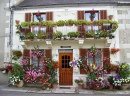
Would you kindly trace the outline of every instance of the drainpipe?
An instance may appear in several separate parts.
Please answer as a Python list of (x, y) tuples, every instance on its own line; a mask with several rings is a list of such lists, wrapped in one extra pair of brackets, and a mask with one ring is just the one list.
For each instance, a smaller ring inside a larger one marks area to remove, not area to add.
[(10, 17), (10, 24), (9, 29), (10, 27), (9, 39), (10, 51), (10, 61), (12, 64), (12, 44), (13, 32), (13, 11), (11, 7), (11, 0), (9, 0), (9, 5)]

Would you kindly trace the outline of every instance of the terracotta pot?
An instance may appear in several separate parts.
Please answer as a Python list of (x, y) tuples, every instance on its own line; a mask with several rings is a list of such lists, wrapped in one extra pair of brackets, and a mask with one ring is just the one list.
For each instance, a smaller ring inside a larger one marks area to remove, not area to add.
[(17, 83), (17, 87), (23, 87), (24, 83), (24, 82), (25, 81), (21, 80)]
[(127, 84), (123, 84), (120, 86), (121, 90), (125, 90), (130, 86)]
[(83, 84), (78, 84), (78, 89), (83, 89)]
[(113, 19), (113, 15), (109, 15), (108, 17), (110, 21), (111, 20)]
[(19, 20), (15, 20), (15, 21), (17, 25), (21, 22)]
[(57, 84), (52, 84), (52, 88), (55, 89), (57, 88)]
[(115, 89), (112, 87), (114, 86), (110, 84), (109, 89), (111, 90)]

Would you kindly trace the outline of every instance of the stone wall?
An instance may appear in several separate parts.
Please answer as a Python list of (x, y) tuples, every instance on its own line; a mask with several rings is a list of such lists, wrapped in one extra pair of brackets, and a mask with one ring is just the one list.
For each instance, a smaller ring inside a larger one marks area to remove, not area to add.
[[(9, 54), (9, 36), (10, 30), (9, 26), (10, 20), (10, 12), (6, 10), (8, 9), (5, 8), (9, 7), (9, 0), (0, 0), (0, 13), (1, 13), (0, 17), (1, 15), (0, 20), (0, 66), (2, 66), (6, 60), (8, 61), (10, 57)], [(4, 73), (0, 72), (0, 83), (8, 83), (8, 78), (7, 74), (2, 74)]]
[(127, 8), (123, 8), (122, 10), (117, 10), (118, 19), (119, 27), (119, 42), (121, 50), (120, 53), (120, 62), (125, 62), (130, 63), (130, 55), (129, 57), (130, 53), (130, 17), (129, 19), (130, 15), (130, 10), (129, 12), (130, 7), (125, 7)]

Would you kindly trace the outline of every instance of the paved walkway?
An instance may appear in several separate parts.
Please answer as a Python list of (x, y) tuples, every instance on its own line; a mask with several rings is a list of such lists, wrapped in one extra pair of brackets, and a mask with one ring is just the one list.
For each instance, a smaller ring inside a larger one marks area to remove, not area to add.
[(92, 90), (80, 89), (80, 90), (76, 88), (72, 87), (74, 88), (66, 89), (62, 89), (58, 88), (54, 89), (43, 90), (40, 88), (25, 87), (19, 88), (15, 86), (10, 86), (2, 84), (0, 84), (0, 90), (5, 91), (15, 91), (24, 92), (28, 92), (43, 93), (70, 93), (85, 94), (130, 94), (130, 89), (128, 90), (111, 90), (113, 91), (108, 90), (104, 90), (100, 91)]

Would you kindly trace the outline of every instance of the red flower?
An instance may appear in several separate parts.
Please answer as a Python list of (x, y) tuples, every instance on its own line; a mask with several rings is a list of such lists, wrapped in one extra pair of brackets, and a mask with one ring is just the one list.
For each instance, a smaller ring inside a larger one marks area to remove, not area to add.
[(10, 71), (12, 71), (13, 67), (12, 69), (12, 65), (8, 65), (6, 68)]

